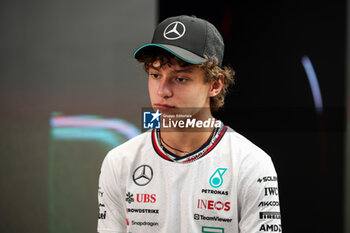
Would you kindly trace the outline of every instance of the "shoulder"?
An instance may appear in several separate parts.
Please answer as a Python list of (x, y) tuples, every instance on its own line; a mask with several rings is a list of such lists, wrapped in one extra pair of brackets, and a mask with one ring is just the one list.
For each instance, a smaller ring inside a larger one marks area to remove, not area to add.
[(147, 131), (131, 139), (116, 147), (109, 151), (105, 158), (105, 160), (109, 161), (110, 162), (115, 161), (120, 162), (123, 160), (130, 160), (144, 150), (146, 150), (150, 148), (152, 148), (151, 133), (153, 131)]
[(111, 150), (111, 152), (117, 151), (128, 150), (128, 149), (143, 146), (147, 141), (147, 139), (151, 140), (151, 135), (152, 131), (147, 131), (131, 139), (116, 147)]

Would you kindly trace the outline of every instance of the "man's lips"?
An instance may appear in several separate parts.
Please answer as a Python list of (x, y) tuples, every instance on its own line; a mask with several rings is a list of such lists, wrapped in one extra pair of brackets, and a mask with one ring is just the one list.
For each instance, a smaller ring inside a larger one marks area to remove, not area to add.
[(175, 108), (175, 106), (173, 106), (165, 104), (154, 104), (154, 107), (160, 110), (166, 110)]

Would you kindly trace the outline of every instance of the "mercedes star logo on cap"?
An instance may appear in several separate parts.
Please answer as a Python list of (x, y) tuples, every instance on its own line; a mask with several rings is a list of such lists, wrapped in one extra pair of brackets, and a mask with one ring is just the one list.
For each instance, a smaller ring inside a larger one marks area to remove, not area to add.
[(133, 174), (133, 180), (135, 183), (136, 184), (140, 186), (144, 186), (146, 185), (152, 180), (153, 176), (153, 172), (152, 168), (148, 165), (142, 165), (135, 169), (135, 170)]
[(163, 34), (166, 39), (171, 40), (175, 40), (181, 38), (185, 33), (186, 29), (184, 24), (178, 21), (174, 21), (176, 22), (173, 22), (166, 27)]

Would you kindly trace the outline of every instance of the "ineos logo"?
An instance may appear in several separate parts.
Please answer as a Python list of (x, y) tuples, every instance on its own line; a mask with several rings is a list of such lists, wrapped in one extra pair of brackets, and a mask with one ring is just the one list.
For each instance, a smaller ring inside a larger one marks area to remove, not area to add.
[(167, 26), (164, 31), (163, 35), (166, 39), (171, 40), (175, 40), (181, 38), (185, 33), (186, 29), (184, 24), (178, 21), (175, 21)]
[(230, 206), (230, 202), (223, 202), (219, 201), (207, 200), (198, 199), (198, 201), (197, 208), (201, 209), (216, 210), (220, 210), (229, 211), (231, 207)]
[(135, 170), (133, 174), (133, 180), (135, 183), (136, 184), (140, 186), (144, 186), (146, 185), (152, 180), (153, 176), (153, 172), (152, 168), (148, 165), (142, 165), (135, 169)]

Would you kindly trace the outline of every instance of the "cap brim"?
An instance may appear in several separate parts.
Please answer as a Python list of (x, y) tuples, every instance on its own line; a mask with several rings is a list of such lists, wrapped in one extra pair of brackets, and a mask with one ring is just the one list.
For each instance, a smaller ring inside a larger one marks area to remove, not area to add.
[(182, 48), (176, 46), (164, 44), (154, 44), (150, 43), (152, 44), (147, 44), (142, 46), (135, 51), (134, 56), (137, 60), (139, 58), (148, 51), (155, 47), (158, 47), (163, 49), (173, 54), (182, 60), (188, 63), (193, 64), (200, 64), (205, 63), (206, 59)]

